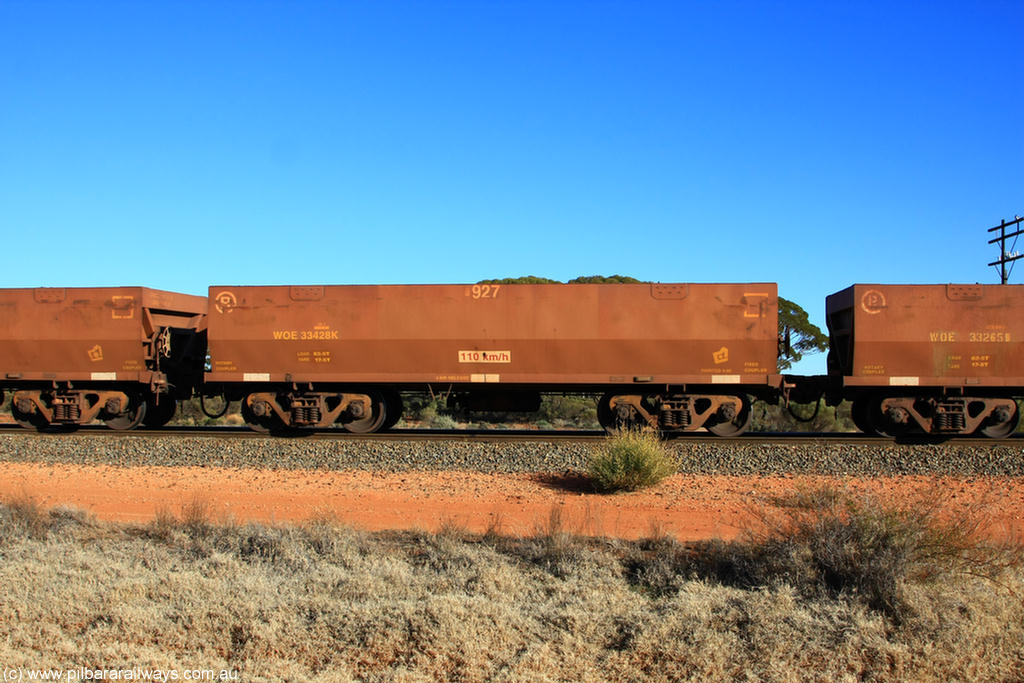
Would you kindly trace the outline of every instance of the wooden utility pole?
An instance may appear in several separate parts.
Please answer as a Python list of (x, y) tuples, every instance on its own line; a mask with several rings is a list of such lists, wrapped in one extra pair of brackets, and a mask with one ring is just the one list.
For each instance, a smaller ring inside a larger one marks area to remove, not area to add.
[(1017, 216), (1014, 221), (1008, 221), (1002, 220), (1000, 225), (988, 229), (989, 234), (999, 230), (1000, 236), (988, 241), (989, 244), (1000, 243), (1000, 257), (998, 260), (988, 264), (990, 266), (1000, 266), (1001, 284), (1007, 284), (1009, 273), (1007, 269), (1007, 264), (1022, 258), (1024, 258), (1024, 254), (1017, 252), (1010, 253), (1007, 248), (1007, 240), (1014, 237), (1014, 244), (1016, 244), (1016, 238), (1022, 234), (1024, 230), (1018, 228), (1016, 231), (1007, 233), (1007, 228), (1012, 228), (1019, 225), (1024, 221), (1024, 217)]

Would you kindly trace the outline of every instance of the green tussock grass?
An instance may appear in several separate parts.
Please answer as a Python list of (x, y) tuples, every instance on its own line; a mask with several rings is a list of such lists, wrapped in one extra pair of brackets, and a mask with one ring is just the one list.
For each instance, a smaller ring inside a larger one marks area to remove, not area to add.
[[(781, 500), (765, 507), (755, 527), (738, 541), (682, 545), (664, 536), (633, 542), (575, 536), (555, 509), (529, 537), (504, 536), (498, 527), (478, 536), (448, 520), (438, 532), (366, 533), (341, 526), (327, 516), (294, 527), (241, 524), (213, 517), (212, 506), (194, 500), (141, 526), (100, 523), (73, 509), (45, 510), (29, 499), (0, 507), (0, 632), (0, 657), (7, 667), (141, 666), (235, 670), (243, 680), (336, 681), (878, 681), (1016, 681), (1024, 667), (1024, 618), (1020, 545), (989, 543), (964, 532), (979, 526), (968, 514), (951, 520), (932, 515), (892, 516), (893, 503), (812, 491), (799, 500)], [(877, 600), (867, 580), (887, 573), (895, 579), (897, 600)], [(833, 581), (823, 566), (864, 566)]]
[(622, 491), (633, 491), (653, 486), (677, 471), (678, 463), (654, 431), (635, 429), (624, 429), (609, 436), (595, 449), (588, 465), (587, 475), (596, 491), (608, 493)]

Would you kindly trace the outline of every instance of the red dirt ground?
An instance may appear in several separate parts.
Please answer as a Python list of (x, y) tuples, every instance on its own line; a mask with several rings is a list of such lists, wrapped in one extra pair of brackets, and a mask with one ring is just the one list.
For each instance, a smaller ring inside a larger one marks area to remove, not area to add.
[(46, 507), (69, 505), (85, 510), (101, 519), (146, 523), (160, 511), (180, 515), (185, 507), (197, 503), (207, 507), (213, 521), (295, 522), (325, 516), (364, 530), (415, 529), (433, 531), (449, 523), (477, 533), (492, 528), (504, 534), (529, 535), (546, 530), (556, 510), (564, 529), (575, 533), (633, 538), (666, 533), (684, 541), (736, 535), (751, 509), (768, 498), (828, 483), (854, 491), (880, 492), (897, 500), (919, 492), (943, 492), (946, 508), (982, 506), (993, 519), (993, 533), (999, 536), (1024, 533), (1024, 479), (894, 477), (865, 479), (822, 477), (705, 476), (675, 475), (647, 492), (611, 495), (587, 494), (578, 479), (541, 475), (500, 475), (463, 472), (410, 472), (392, 473), (199, 468), (86, 466), (62, 464), (0, 463), (0, 500), (29, 497)]

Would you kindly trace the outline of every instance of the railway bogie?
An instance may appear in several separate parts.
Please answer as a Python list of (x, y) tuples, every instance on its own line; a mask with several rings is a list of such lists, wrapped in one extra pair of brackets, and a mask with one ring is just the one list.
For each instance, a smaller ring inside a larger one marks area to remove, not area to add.
[(305, 391), (283, 388), (276, 391), (272, 390), (258, 391), (247, 394), (241, 399), (241, 415), (254, 430), (266, 432), (288, 431), (306, 428), (329, 428), (337, 424), (346, 430), (355, 433), (366, 433), (380, 430), (387, 424), (389, 415), (396, 416), (388, 425), (392, 427), (401, 413), (401, 402), (397, 395), (390, 402), (385, 399), (385, 392), (378, 389), (368, 389), (361, 391), (330, 392), (324, 391)]
[(936, 394), (932, 395), (870, 395), (858, 399), (855, 409), (864, 421), (863, 429), (880, 435), (899, 436), (916, 433), (948, 436), (976, 434), (997, 438), (1008, 436), (1016, 429), (1019, 419), (1017, 403), (1011, 398), (991, 398)]
[(721, 436), (735, 436), (744, 433), (749, 426), (751, 402), (749, 396), (693, 393), (689, 394), (670, 393), (660, 394), (626, 394), (608, 393), (601, 399), (598, 409), (599, 422), (609, 431), (624, 428), (649, 428), (665, 433), (693, 431), (704, 429)]

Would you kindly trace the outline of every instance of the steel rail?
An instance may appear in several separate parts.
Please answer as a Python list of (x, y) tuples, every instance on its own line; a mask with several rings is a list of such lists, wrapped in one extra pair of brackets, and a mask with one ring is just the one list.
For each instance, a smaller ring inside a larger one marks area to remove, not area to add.
[[(296, 441), (380, 441), (389, 442), (418, 441), (446, 441), (488, 443), (511, 442), (541, 443), (556, 442), (599, 442), (607, 436), (603, 431), (587, 430), (447, 430), (403, 429), (371, 434), (354, 434), (342, 430), (302, 431), (281, 435), (272, 435), (256, 432), (244, 427), (208, 426), (184, 427), (166, 427), (159, 429), (112, 430), (102, 425), (90, 425), (67, 431), (37, 432), (14, 425), (1, 424), (0, 434), (38, 435), (45, 438), (74, 438), (80, 435), (98, 436), (105, 438), (166, 438), (202, 436), (215, 438)], [(859, 433), (834, 433), (800, 432), (795, 433), (751, 432), (736, 436), (724, 437), (698, 432), (673, 435), (666, 441), (675, 444), (721, 444), (732, 443), (812, 445), (818, 443), (825, 445), (915, 445), (944, 444), (969, 446), (1011, 444), (1015, 446), (1024, 441), (1024, 434), (1015, 434), (1005, 439), (996, 439), (961, 436), (944, 438), (926, 435), (914, 435), (895, 439)]]

